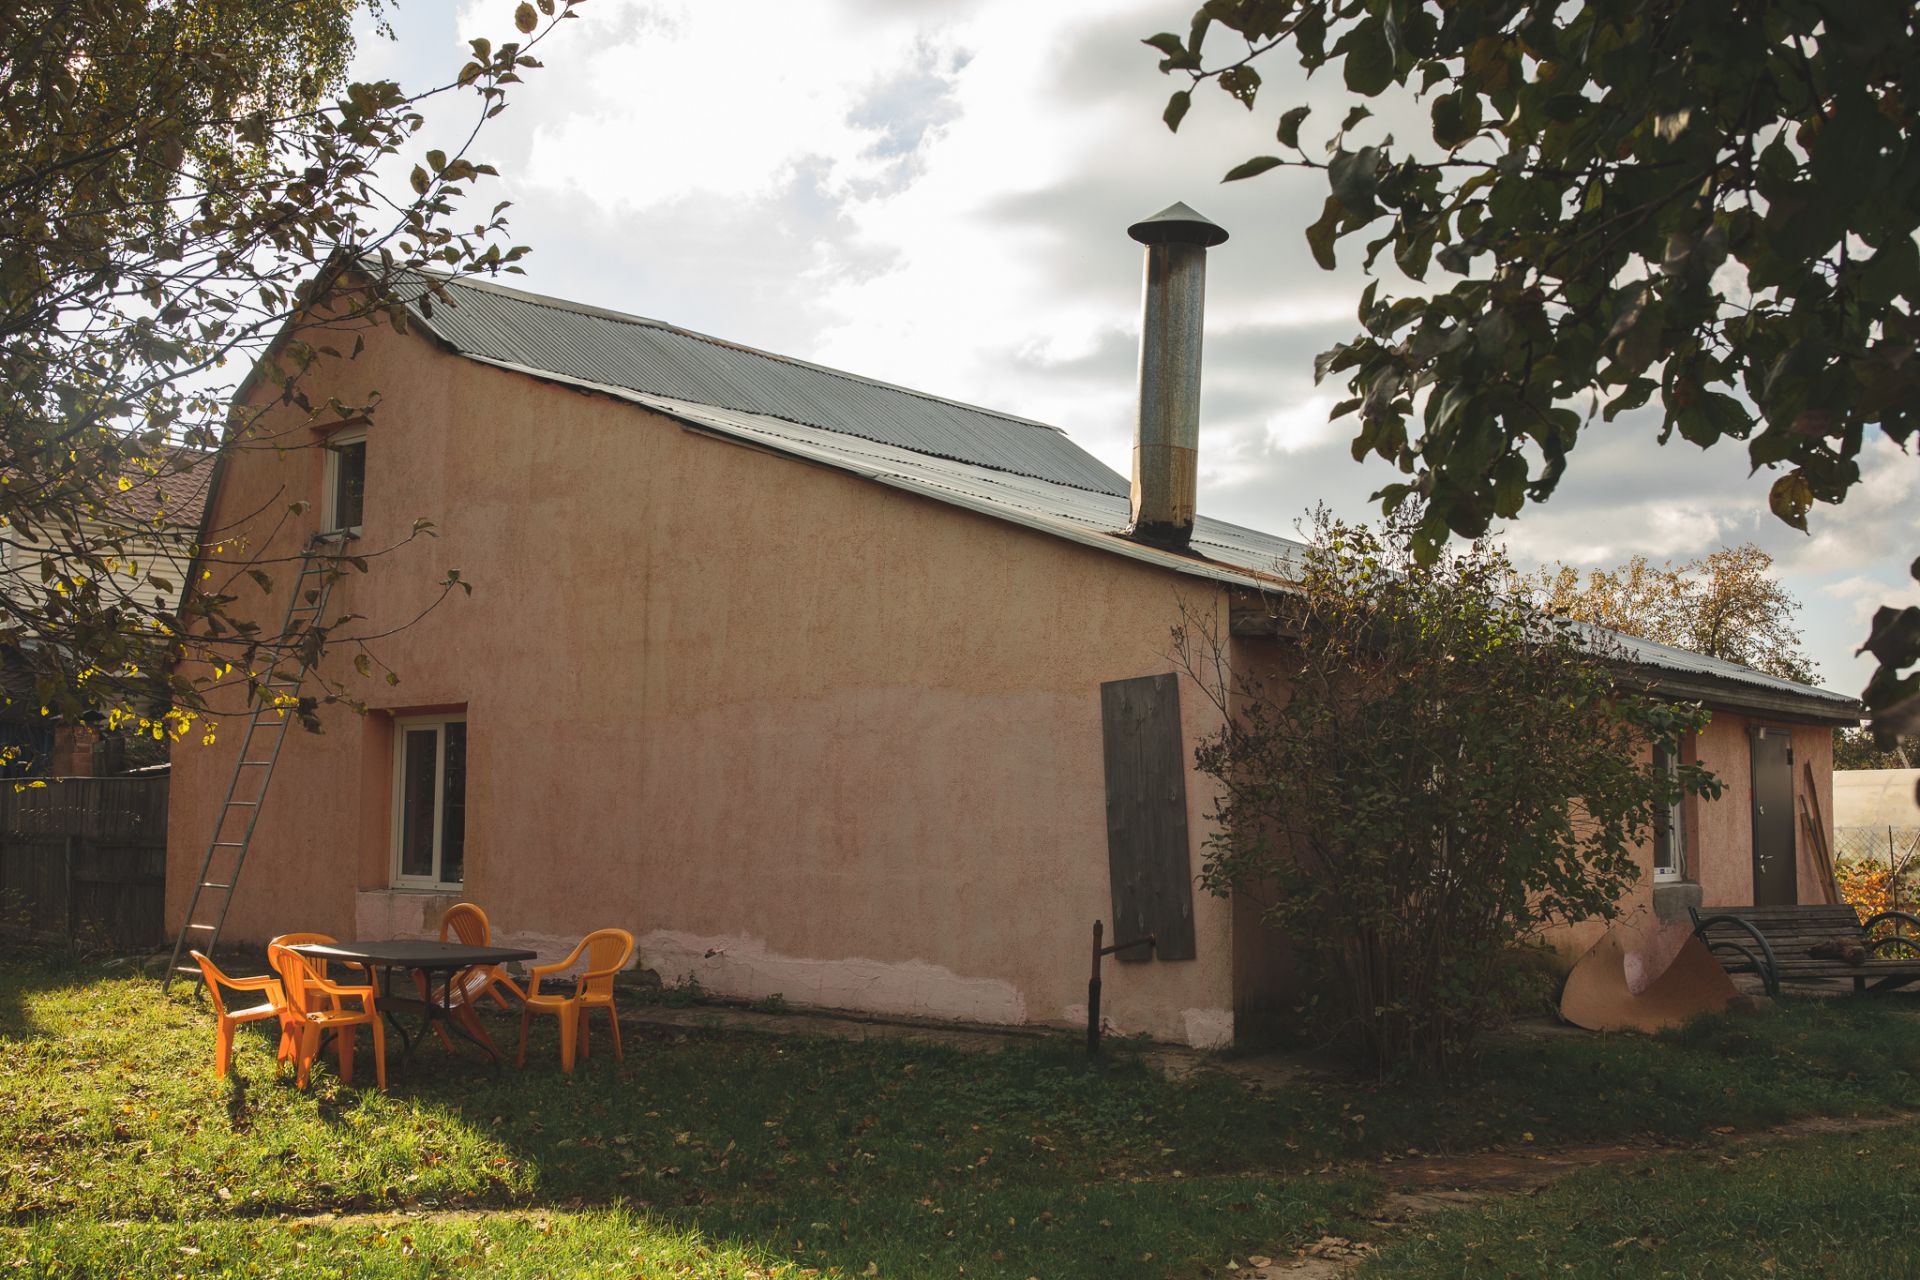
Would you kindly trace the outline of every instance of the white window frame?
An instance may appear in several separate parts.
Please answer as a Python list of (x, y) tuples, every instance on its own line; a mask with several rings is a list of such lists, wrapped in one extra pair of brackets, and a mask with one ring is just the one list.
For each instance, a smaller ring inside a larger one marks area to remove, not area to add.
[[(462, 867), (463, 880), (448, 881), (441, 878), (446, 744), (446, 725), (468, 723), (465, 713), (450, 714), (396, 717), (393, 722), (393, 767), (390, 874), (392, 887), (442, 890), (459, 889), (464, 883), (464, 855)], [(432, 849), (432, 873), (426, 876), (408, 875), (402, 872), (405, 831), (405, 787), (406, 741), (408, 732), (428, 728), (436, 730)]]
[[(1657, 883), (1676, 883), (1685, 881), (1687, 872), (1687, 845), (1684, 812), (1685, 797), (1681, 796), (1666, 804), (1667, 843), (1671, 856), (1671, 865), (1667, 867), (1658, 866), (1659, 848), (1659, 834), (1656, 827), (1653, 851), (1653, 880)], [(1684, 746), (1679, 746), (1666, 757), (1666, 773), (1670, 783), (1676, 782), (1684, 750)], [(1655, 756), (1656, 762), (1660, 756), (1656, 750)]]
[[(338, 524), (337, 494), (339, 481), (340, 451), (342, 447), (357, 444), (366, 445), (368, 433), (364, 426), (338, 430), (323, 441), (325, 456), (325, 470), (322, 498), (322, 533), (357, 538), (361, 533), (362, 525), (341, 528)], [(362, 501), (364, 519), (365, 492), (363, 486)]]

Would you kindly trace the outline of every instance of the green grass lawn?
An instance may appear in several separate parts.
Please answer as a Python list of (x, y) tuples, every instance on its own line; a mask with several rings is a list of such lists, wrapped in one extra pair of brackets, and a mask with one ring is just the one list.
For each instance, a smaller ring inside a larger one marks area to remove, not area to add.
[[(1252, 1253), (1278, 1256), (1325, 1233), (1359, 1232), (1379, 1185), (1344, 1165), (1406, 1150), (1459, 1151), (1649, 1134), (1688, 1138), (1810, 1114), (1873, 1115), (1920, 1097), (1920, 1019), (1891, 1015), (1889, 1002), (1818, 1002), (1760, 1019), (1706, 1021), (1675, 1037), (1506, 1039), (1490, 1045), (1479, 1071), (1462, 1081), (1383, 1087), (1332, 1077), (1258, 1093), (1220, 1072), (1172, 1082), (1121, 1052), (1090, 1068), (1069, 1040), (987, 1055), (900, 1043), (631, 1027), (624, 1064), (601, 1050), (570, 1079), (559, 1075), (551, 1018), (539, 1022), (528, 1069), (494, 1071), (428, 1043), (413, 1071), (379, 1094), (364, 1047), (355, 1089), (343, 1089), (324, 1064), (307, 1093), (274, 1076), (270, 1039), (243, 1027), (232, 1080), (211, 1075), (212, 1017), (191, 994), (119, 968), (18, 953), (0, 957), (0, 1224), (0, 1274), (155, 1277), (229, 1275), (748, 1276), (752, 1275), (1053, 1277), (1204, 1276)], [(509, 1046), (517, 1020), (499, 1019), (494, 1033)]]
[(1673, 1277), (1677, 1280), (1765, 1280), (1769, 1277), (1825, 1277), (1834, 1280), (1886, 1280), (1920, 1275), (1920, 1124), (1907, 1123), (1869, 1133), (1837, 1134), (1720, 1153), (1701, 1153), (1575, 1175), (1539, 1193), (1421, 1221), (1408, 1230), (1409, 1239), (1379, 1252), (1358, 1272), (1356, 1280), (1429, 1280), (1441, 1277), (1566, 1277), (1570, 1280), (1609, 1280), (1616, 1276)]

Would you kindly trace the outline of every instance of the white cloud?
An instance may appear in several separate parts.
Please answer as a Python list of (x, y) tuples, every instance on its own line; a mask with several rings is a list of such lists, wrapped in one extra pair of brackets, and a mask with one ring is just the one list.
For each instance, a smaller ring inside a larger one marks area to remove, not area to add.
[(1844, 604), (1851, 620), (1861, 625), (1863, 636), (1865, 626), (1878, 608), (1885, 606), (1897, 608), (1920, 605), (1920, 585), (1913, 582), (1889, 582), (1886, 578), (1856, 574), (1825, 584), (1821, 589), (1823, 594)]
[(1826, 572), (1862, 566), (1881, 560), (1910, 558), (1920, 550), (1920, 460), (1883, 436), (1867, 443), (1860, 454), (1862, 477), (1838, 507), (1818, 506), (1809, 521), (1812, 537), (1792, 560), (1797, 565)]
[(1270, 447), (1284, 454), (1293, 454), (1328, 445), (1344, 435), (1350, 428), (1347, 424), (1331, 422), (1328, 416), (1335, 402), (1334, 396), (1316, 391), (1302, 400), (1276, 408), (1267, 418), (1264, 424), (1266, 439)]
[(937, 39), (930, 44), (907, 18), (862, 22), (830, 6), (765, 3), (701, 4), (688, 0), (658, 0), (647, 4), (609, 5), (605, 14), (586, 9), (590, 22), (605, 22), (618, 34), (564, 54), (565, 111), (543, 111), (526, 176), (532, 186), (600, 206), (637, 212), (700, 193), (751, 202), (778, 198), (796, 169), (819, 164), (837, 197), (883, 180), (899, 151), (895, 121), (911, 120), (920, 104), (894, 100), (885, 116), (861, 109), (870, 100), (898, 89), (901, 73), (923, 77), (935, 93), (955, 51)]

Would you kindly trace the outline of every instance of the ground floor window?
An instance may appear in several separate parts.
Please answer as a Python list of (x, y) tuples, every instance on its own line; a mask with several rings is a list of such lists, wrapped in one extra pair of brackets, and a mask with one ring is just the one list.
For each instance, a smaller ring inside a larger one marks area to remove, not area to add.
[[(1686, 870), (1684, 813), (1682, 799), (1676, 798), (1658, 806), (1655, 811), (1653, 872), (1655, 881), (1676, 881), (1685, 879)], [(1655, 771), (1665, 776), (1670, 786), (1678, 787), (1679, 753), (1657, 745), (1654, 749)]]
[(464, 797), (467, 727), (464, 716), (397, 719), (395, 751), (394, 875), (395, 884), (425, 887), (458, 886), (464, 879)]

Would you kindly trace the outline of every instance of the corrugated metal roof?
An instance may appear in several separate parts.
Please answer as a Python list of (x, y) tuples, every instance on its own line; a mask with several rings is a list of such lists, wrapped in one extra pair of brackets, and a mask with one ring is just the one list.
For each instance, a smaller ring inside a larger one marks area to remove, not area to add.
[(455, 305), (434, 301), (430, 319), (419, 304), (413, 308), (421, 326), (460, 353), (601, 385), (738, 410), (824, 428), (927, 455), (1104, 494), (1127, 495), (1129, 481), (1077, 446), (1057, 428), (737, 345), (663, 323), (464, 279), (446, 283)]
[(1596, 627), (1595, 630), (1619, 646), (1627, 660), (1639, 666), (1736, 682), (1784, 694), (1821, 699), (1840, 705), (1858, 706), (1857, 699), (1849, 695), (1800, 684), (1766, 674), (1734, 662)]
[[(477, 361), (627, 399), (695, 427), (860, 474), (874, 480), (1191, 576), (1266, 590), (1295, 577), (1302, 543), (1202, 516), (1196, 520), (1191, 556), (1176, 554), (1120, 536), (1129, 523), (1128, 482), (1054, 428), (731, 344), (662, 323), (477, 282), (450, 282), (458, 307), (435, 304), (433, 318), (420, 321), (448, 346)], [(1846, 708), (1859, 705), (1850, 696), (1771, 677), (1735, 663), (1604, 631), (1634, 665), (1739, 684)]]

